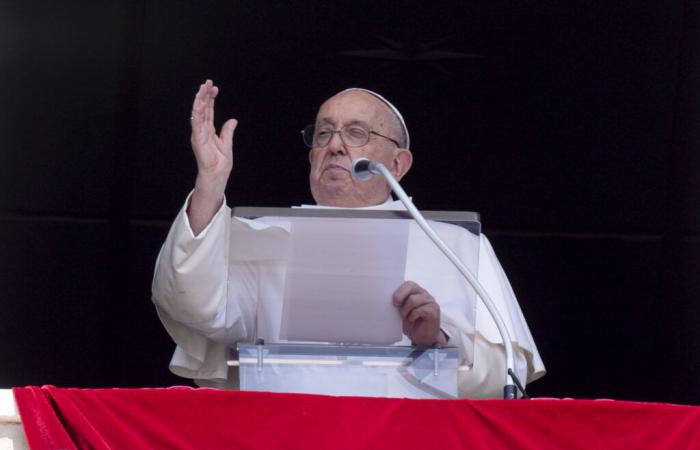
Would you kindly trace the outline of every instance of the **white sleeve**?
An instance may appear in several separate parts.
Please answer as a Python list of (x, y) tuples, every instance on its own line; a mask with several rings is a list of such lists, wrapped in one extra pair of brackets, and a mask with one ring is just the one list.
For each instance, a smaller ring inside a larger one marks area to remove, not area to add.
[[(472, 367), (461, 367), (458, 372), (459, 397), (463, 398), (482, 399), (490, 398), (495, 399), (503, 398), (506, 372), (505, 355), (504, 345), (490, 342), (477, 333), (474, 340), (474, 363)], [(527, 373), (527, 363), (524, 353), (516, 347), (514, 351), (515, 373), (524, 385)]]
[[(499, 262), (491, 245), (487, 238), (482, 233), (481, 238), (479, 261), (478, 279), (491, 298), (500, 314), (508, 330), (513, 344), (516, 367), (516, 373), (523, 384), (536, 380), (545, 374), (545, 368), (514, 293), (502, 267)], [(502, 344), (502, 340), (494, 321), (483, 303), (479, 299), (477, 307), (476, 337), (487, 343), (497, 345), (482, 346), (483, 352), (488, 348), (499, 349), (499, 358), (504, 358), (505, 351)], [(501, 383), (505, 380), (505, 369), (502, 364), (503, 370), (497, 374)], [(475, 356), (474, 370), (480, 370), (484, 367), (477, 367), (477, 360)]]
[[(477, 331), (473, 338), (473, 366), (460, 366), (458, 373), (458, 394), (460, 398), (472, 398), (476, 399), (491, 398), (503, 398), (506, 371), (505, 362), (505, 347), (500, 343), (494, 343), (487, 340)], [(472, 337), (466, 333), (446, 314), (441, 314), (441, 327), (449, 337), (448, 346), (457, 347), (461, 357), (464, 353), (466, 348), (472, 345)], [(528, 364), (524, 354), (516, 345), (514, 349), (515, 367), (515, 372), (521, 382), (525, 383), (528, 370)]]
[(228, 229), (230, 225), (230, 210), (224, 203), (204, 230), (196, 236), (192, 233), (186, 211), (190, 196), (177, 216), (158, 255), (152, 287), (153, 300), (158, 307), (176, 321), (195, 324), (208, 321), (223, 312), (225, 304), (228, 251)]
[(152, 286), (152, 299), (162, 323), (177, 345), (170, 367), (175, 374), (191, 378), (227, 379), (227, 369), (225, 364), (228, 341), (235, 340), (235, 336), (246, 333), (236, 305), (227, 305), (227, 287), (229, 248), (229, 232), (231, 224), (231, 212), (224, 202), (205, 229), (196, 236), (192, 232), (186, 211), (190, 196), (176, 218), (162, 247), (157, 260)]
[[(506, 374), (504, 345), (495, 323), (482, 301), (477, 298), (475, 330), (472, 335), (455, 321), (447, 311), (443, 311), (441, 325), (450, 337), (448, 344), (458, 348), (463, 359), (473, 339), (473, 366), (461, 366), (459, 373), (459, 397), (478, 398), (502, 398)], [(505, 323), (513, 343), (515, 370), (516, 375), (523, 385), (543, 376), (545, 369), (524, 317), (508, 280), (487, 238), (483, 234), (479, 236), (478, 281), (490, 296)]]

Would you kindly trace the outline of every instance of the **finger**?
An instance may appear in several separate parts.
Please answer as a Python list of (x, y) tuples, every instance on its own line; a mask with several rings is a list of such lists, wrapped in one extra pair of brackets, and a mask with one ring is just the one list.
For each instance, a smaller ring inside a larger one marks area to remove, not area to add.
[(419, 319), (423, 319), (427, 318), (427, 314), (424, 310), (424, 308), (417, 308), (413, 310), (412, 310), (410, 314), (406, 317), (406, 321), (410, 324), (411, 324), (415, 325), (417, 320)]
[(397, 307), (401, 307), (402, 305), (410, 295), (425, 292), (425, 290), (417, 284), (411, 281), (406, 281), (393, 293), (392, 300), (393, 304)]
[(195, 98), (195, 101), (193, 105), (193, 110), (192, 117), (194, 126), (199, 126), (199, 131), (203, 131), (204, 129), (203, 125), (207, 124), (207, 107), (210, 97), (210, 91), (212, 86), (210, 80), (206, 80), (201, 86)]
[(209, 100), (207, 104), (206, 111), (206, 118), (207, 122), (211, 122), (213, 125), (214, 117), (214, 111), (215, 99), (219, 91), (217, 86), (212, 86), (209, 92)]
[(205, 84), (201, 84), (196, 94), (193, 102), (191, 119), (193, 124), (194, 125), (203, 121), (204, 117), (204, 111), (203, 109), (205, 93)]
[(221, 138), (224, 152), (228, 154), (232, 154), (232, 146), (233, 136), (238, 123), (237, 119), (230, 119), (223, 124), (221, 131)]
[(415, 323), (419, 319), (423, 319), (428, 323), (433, 324), (438, 322), (439, 314), (439, 309), (435, 307), (438, 305), (436, 304), (426, 304), (419, 307), (413, 309), (407, 317), (406, 320), (410, 323)]
[(205, 101), (203, 105), (204, 121), (207, 126), (212, 125), (213, 127), (213, 110), (212, 106), (213, 100), (214, 87), (209, 79), (205, 84), (206, 88), (206, 92)]
[(202, 117), (203, 121), (207, 126), (210, 122), (209, 109), (209, 105), (211, 101), (211, 81), (207, 80), (204, 85), (204, 94), (202, 98), (202, 102), (201, 106), (202, 110)]
[(435, 300), (429, 294), (425, 293), (419, 294), (411, 294), (400, 308), (400, 314), (403, 319), (405, 319), (415, 310), (430, 304), (436, 304)]
[(206, 94), (205, 85), (201, 85), (193, 105), (193, 109), (191, 118), (192, 136), (193, 145), (196, 142), (202, 142), (206, 140), (207, 131), (205, 125), (205, 111), (204, 107)]

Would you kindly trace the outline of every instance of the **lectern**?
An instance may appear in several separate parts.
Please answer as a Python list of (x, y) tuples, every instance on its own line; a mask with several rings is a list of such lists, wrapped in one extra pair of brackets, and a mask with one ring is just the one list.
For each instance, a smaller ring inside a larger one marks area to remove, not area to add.
[(238, 351), (240, 390), (306, 393), (333, 395), (422, 398), (457, 398), (457, 383), (458, 357), (456, 348), (427, 349), (420, 350), (407, 346), (378, 346), (299, 344), (239, 344)]
[[(238, 367), (241, 390), (359, 396), (423, 398), (456, 398), (458, 394), (458, 371), (461, 366), (472, 364), (453, 347), (420, 349), (409, 345), (387, 345), (394, 341), (381, 343), (381, 333), (349, 338), (353, 325), (344, 320), (337, 322), (339, 340), (332, 329), (328, 330), (321, 329), (321, 334), (310, 332), (298, 314), (294, 314), (292, 299), (284, 298), (285, 313), (279, 320), (282, 333), (272, 333), (263, 326), (257, 326), (257, 342), (240, 343), (232, 350), (229, 365)], [(279, 225), (285, 226), (288, 233), (293, 234), (295, 220), (320, 220), (342, 229), (338, 221), (362, 223), (366, 226), (368, 220), (382, 221), (403, 221), (408, 228), (411, 218), (405, 211), (298, 208), (261, 208), (239, 207), (233, 210), (234, 218), (254, 219), (264, 217)], [(463, 227), (477, 237), (480, 232), (479, 214), (468, 212), (450, 212), (430, 211), (423, 214), (429, 219)], [(301, 336), (304, 342), (289, 339)], [(353, 239), (345, 233), (343, 239)], [(365, 336), (370, 342), (360, 342)]]

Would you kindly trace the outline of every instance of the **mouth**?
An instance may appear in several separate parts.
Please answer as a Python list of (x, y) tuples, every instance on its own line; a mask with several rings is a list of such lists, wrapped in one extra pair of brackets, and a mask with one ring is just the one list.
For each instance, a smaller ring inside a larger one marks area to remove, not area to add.
[(329, 163), (324, 167), (323, 171), (343, 171), (347, 172), (351, 171), (348, 168), (341, 164), (337, 163)]

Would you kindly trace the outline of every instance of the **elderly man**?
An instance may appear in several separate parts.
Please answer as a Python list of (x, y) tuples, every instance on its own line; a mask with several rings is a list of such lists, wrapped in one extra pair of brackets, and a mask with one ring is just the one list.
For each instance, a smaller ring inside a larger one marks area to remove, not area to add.
[[(241, 219), (232, 220), (223, 194), (233, 166), (232, 143), (237, 122), (233, 118), (224, 123), (218, 136), (213, 124), (215, 99), (219, 89), (208, 79), (196, 93), (191, 116), (192, 133), (191, 142), (198, 168), (195, 187), (173, 225), (159, 256), (153, 283), (153, 299), (162, 322), (177, 345), (170, 367), (175, 374), (195, 379), (202, 386), (237, 387), (237, 372), (226, 367), (227, 349), (238, 341), (252, 341), (258, 320), (264, 329), (272, 330), (279, 325), (284, 271), (277, 264), (265, 269), (264, 287), (252, 287), (246, 276), (259, 281), (261, 275), (250, 271), (261, 269), (229, 253), (229, 237), (232, 227), (260, 226)], [(353, 179), (350, 172), (351, 160), (363, 157), (383, 163), (398, 180), (410, 170), (412, 162), (408, 131), (398, 110), (378, 94), (361, 89), (347, 89), (328, 99), (319, 109), (315, 124), (304, 129), (304, 139), (311, 148), (309, 181), (312, 194), (318, 205), (343, 208), (393, 208), (388, 185), (378, 176), (362, 183)], [(474, 339), (473, 368), (459, 372), (460, 396), (500, 398), (505, 369), (502, 343), (491, 318), (483, 307), (478, 307), (476, 329), (471, 334), (447, 307), (444, 298), (434, 298), (431, 292), (440, 292), (443, 297), (456, 295), (431, 279), (425, 265), (410, 262), (422, 260), (422, 255), (409, 250), (406, 274), (414, 277), (398, 286), (391, 300), (401, 315), (406, 341), (418, 346), (455, 345), (463, 356), (472, 335)], [(510, 286), (486, 238), (469, 235), (469, 239), (481, 239), (478, 248), (479, 277), (504, 317), (514, 342), (517, 372), (521, 380), (531, 381), (544, 375), (544, 367)], [(269, 317), (260, 318), (258, 304), (263, 297), (271, 304), (263, 308)], [(466, 231), (449, 230), (454, 236), (453, 242), (465, 239)], [(422, 279), (433, 287), (421, 286), (415, 279)], [(241, 269), (232, 272), (229, 265)]]

